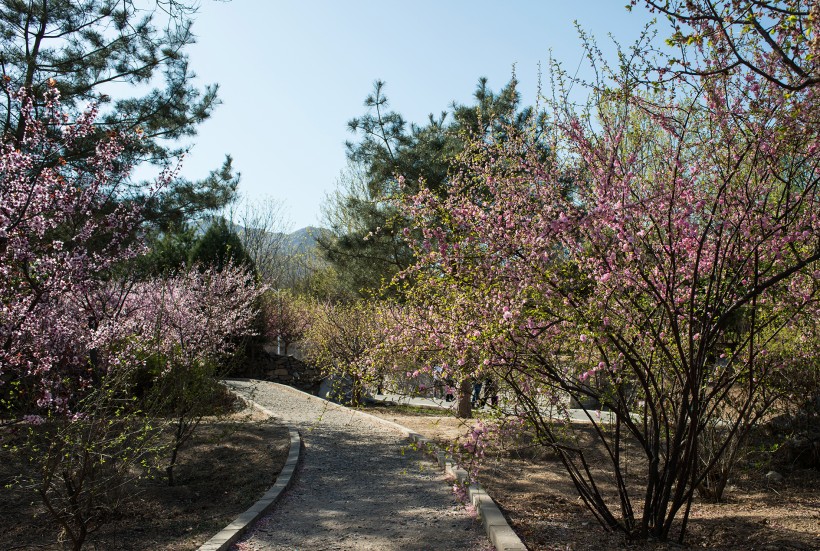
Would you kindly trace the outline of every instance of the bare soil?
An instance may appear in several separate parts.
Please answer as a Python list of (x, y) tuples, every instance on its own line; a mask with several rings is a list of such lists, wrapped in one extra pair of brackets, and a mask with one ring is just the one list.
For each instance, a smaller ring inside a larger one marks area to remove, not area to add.
[[(765, 478), (766, 468), (746, 463), (738, 469), (726, 492), (724, 502), (717, 504), (694, 500), (684, 547), (675, 543), (627, 541), (622, 534), (605, 531), (582, 503), (561, 463), (549, 453), (520, 452), (491, 456), (484, 465), (478, 479), (505, 513), (513, 528), (531, 551), (587, 551), (607, 549), (666, 550), (685, 547), (726, 551), (769, 550), (820, 550), (820, 472), (813, 469), (779, 470), (786, 477), (782, 483), (771, 483)], [(465, 434), (475, 421), (457, 419), (434, 412), (410, 411), (398, 406), (368, 407), (366, 411), (417, 431), (447, 448), (454, 439)], [(591, 436), (581, 425), (578, 435), (585, 447), (594, 445)], [(604, 470), (602, 462), (594, 465), (595, 470)]]
[[(154, 549), (177, 551), (196, 549), (254, 503), (275, 481), (287, 458), (289, 443), (288, 428), (250, 409), (227, 417), (203, 422), (181, 452), (175, 472), (175, 486), (169, 487), (163, 476), (139, 479), (129, 488), (132, 498), (105, 524), (89, 536), (84, 548), (102, 551), (132, 551)], [(5, 485), (20, 470), (12, 455), (5, 453), (0, 464), (0, 479), (2, 483), (0, 505), (0, 550), (56, 550), (65, 548), (58, 542), (59, 530), (33, 494)]]
[[(143, 479), (132, 490), (134, 498), (107, 524), (89, 536), (87, 549), (127, 551), (154, 549), (177, 551), (196, 549), (260, 497), (275, 480), (288, 454), (288, 429), (247, 410), (228, 418), (206, 422), (183, 451), (177, 469), (177, 486), (168, 487), (163, 478)], [(815, 470), (781, 470), (786, 480), (778, 484), (767, 482), (762, 468), (745, 465), (736, 475), (728, 489), (725, 503), (717, 504), (695, 501), (685, 544), (692, 548), (735, 551), (756, 550), (784, 551), (820, 549), (820, 473)], [(531, 551), (626, 549), (657, 551), (682, 548), (674, 543), (629, 542), (620, 534), (606, 532), (582, 504), (560, 462), (546, 453), (518, 453), (496, 455), (486, 461), (479, 479), (508, 517), (512, 526)], [(57, 541), (59, 532), (33, 496), (5, 486), (18, 468), (6, 453), (0, 462), (0, 550), (64, 549)], [(461, 420), (436, 412), (393, 407), (367, 407), (366, 412), (388, 419), (428, 436), (445, 448), (472, 427), (475, 420)], [(582, 430), (579, 438), (589, 438)]]

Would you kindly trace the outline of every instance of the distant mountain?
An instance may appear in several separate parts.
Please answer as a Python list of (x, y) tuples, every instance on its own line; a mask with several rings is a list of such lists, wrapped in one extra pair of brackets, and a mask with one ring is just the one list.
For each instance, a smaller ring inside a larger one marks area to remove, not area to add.
[(309, 226), (290, 233), (285, 236), (286, 249), (293, 253), (305, 253), (311, 251), (316, 245), (316, 238), (326, 229)]
[[(277, 242), (281, 239), (281, 248), (279, 250), (288, 255), (301, 255), (313, 252), (317, 242), (317, 237), (328, 230), (318, 227), (308, 226), (286, 234), (279, 232), (269, 233), (264, 231), (272, 242)], [(206, 218), (197, 222), (196, 233), (199, 236), (203, 235), (213, 223), (216, 218)], [(242, 237), (245, 232), (252, 230), (234, 222), (228, 221), (231, 231)]]

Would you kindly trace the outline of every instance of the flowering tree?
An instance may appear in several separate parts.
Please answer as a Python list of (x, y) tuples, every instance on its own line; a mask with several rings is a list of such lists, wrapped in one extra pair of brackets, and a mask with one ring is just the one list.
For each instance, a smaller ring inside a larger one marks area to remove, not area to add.
[[(543, 441), (554, 447), (583, 499), (602, 524), (638, 538), (668, 538), (676, 519), (682, 540), (694, 492), (710, 484), (709, 475), (776, 397), (774, 383), (786, 359), (769, 351), (786, 327), (796, 324), (818, 301), (820, 143), (815, 86), (784, 93), (777, 81), (750, 71), (729, 71), (646, 90), (637, 89), (630, 66), (608, 86), (597, 87), (592, 115), (555, 101), (548, 160), (539, 157), (540, 146), (528, 134), (475, 141), (459, 161), (446, 197), (423, 191), (404, 204), (422, 238), (413, 242), (419, 262), (401, 276), (413, 282), (406, 297), (426, 321), (422, 332), (412, 336), (419, 348), (448, 350), (458, 362), (496, 372)], [(601, 490), (601, 479), (592, 473), (584, 453), (550, 424), (549, 414), (566, 408), (566, 395), (579, 404), (592, 397), (614, 414), (610, 424), (594, 411), (584, 410), (611, 464), (612, 498)], [(643, 469), (641, 488), (636, 489), (623, 473), (626, 464)], [(706, 454), (703, 445), (707, 429), (720, 435)], [(639, 459), (627, 452), (637, 446)]]
[[(411, 383), (414, 391), (421, 391), (427, 381), (444, 388), (457, 399), (456, 416), (469, 419), (472, 415), (471, 399), (474, 381), (481, 381), (488, 373), (489, 361), (479, 364), (475, 351), (481, 335), (483, 310), (476, 309), (473, 299), (478, 297), (467, 289), (464, 295), (437, 274), (429, 279), (424, 277), (415, 281), (416, 285), (401, 285), (400, 294), (411, 300), (401, 304), (385, 302), (378, 306), (383, 320), (379, 326), (380, 336), (368, 352), (371, 362), (392, 373), (393, 383), (400, 383), (390, 390), (400, 394), (406, 391), (402, 386)], [(465, 347), (464, 342), (473, 342), (473, 346)]]
[[(113, 135), (97, 145), (96, 152), (79, 168), (63, 161), (75, 144), (93, 135), (96, 110), (93, 106), (73, 122), (61, 111), (56, 88), (52, 86), (46, 94), (45, 111), (40, 119), (35, 119), (30, 98), (24, 93), (17, 94), (25, 123), (25, 133), (20, 141), (4, 142), (0, 151), (0, 337), (0, 379), (3, 393), (13, 406), (32, 405), (47, 410), (70, 409), (69, 396), (89, 383), (100, 366), (88, 366), (88, 351), (101, 345), (96, 330), (106, 317), (116, 312), (99, 308), (112, 305), (97, 298), (108, 291), (102, 289), (102, 282), (114, 266), (135, 255), (139, 248), (131, 238), (140, 222), (137, 209), (124, 204), (112, 205), (110, 199), (126, 166), (117, 163), (127, 136)], [(160, 180), (160, 184), (173, 176), (167, 171)]]
[[(114, 268), (140, 251), (139, 242), (133, 238), (141, 221), (136, 207), (110, 201), (127, 169), (118, 158), (126, 141), (140, 138), (114, 134), (97, 143), (93, 154), (81, 163), (66, 163), (65, 158), (96, 135), (94, 105), (73, 121), (62, 110), (55, 84), (50, 81), (42, 109), (37, 113), (27, 92), (11, 93), (20, 106), (23, 132), (0, 145), (0, 396), (5, 407), (3, 424), (10, 428), (2, 433), (4, 449), (27, 456), (29, 470), (22, 473), (19, 482), (33, 489), (75, 550), (80, 548), (89, 532), (117, 502), (131, 465), (137, 464), (151, 452), (152, 431), (142, 418), (128, 414), (128, 374), (137, 364), (110, 327), (118, 317), (129, 283), (113, 283)], [(171, 170), (162, 175), (154, 191), (174, 176)]]
[(354, 407), (360, 405), (363, 397), (365, 383), (376, 379), (378, 375), (369, 352), (377, 344), (379, 337), (378, 323), (379, 317), (378, 311), (371, 302), (361, 300), (349, 303), (318, 303), (314, 309), (312, 322), (305, 337), (307, 358), (327, 376), (334, 376), (351, 383), (351, 403)]
[(174, 429), (169, 461), (166, 469), (169, 485), (174, 483), (173, 471), (179, 450), (194, 432), (204, 415), (213, 411), (213, 398), (219, 389), (217, 375), (224, 370), (223, 365), (244, 337), (253, 335), (258, 300), (265, 288), (256, 284), (254, 275), (243, 268), (229, 264), (220, 270), (211, 267), (200, 270), (196, 266), (176, 277), (155, 279), (136, 284), (124, 302), (118, 330), (128, 340), (145, 366), (144, 376), (150, 389), (145, 402), (146, 408), (160, 415), (169, 415), (173, 420)]
[[(143, 249), (140, 233), (140, 208), (112, 200), (127, 168), (120, 160), (124, 140), (140, 138), (114, 134), (97, 144), (94, 155), (74, 164), (65, 162), (78, 142), (96, 139), (94, 106), (73, 121), (63, 111), (53, 83), (46, 95), (45, 112), (35, 113), (28, 95), (22, 92), (14, 95), (20, 103), (26, 130), (20, 139), (0, 145), (0, 398), (4, 407), (0, 436), (3, 451), (24, 458), (17, 483), (34, 491), (61, 531), (60, 539), (80, 550), (89, 535), (126, 496), (125, 486), (143, 464), (162, 451), (158, 438), (169, 410), (176, 416), (176, 438), (172, 447), (171, 468), (177, 450), (199, 418), (189, 404), (194, 390), (215, 383), (204, 378), (249, 330), (254, 303), (261, 291), (247, 273), (231, 266), (220, 272), (196, 271), (171, 279), (138, 283), (123, 277), (121, 267)], [(135, 390), (138, 376), (154, 366), (152, 395), (140, 402)], [(158, 180), (156, 190), (175, 175), (169, 169)]]
[(305, 300), (286, 290), (278, 290), (267, 293), (264, 299), (265, 332), (268, 339), (281, 345), (282, 354), (287, 355), (289, 346), (302, 340), (309, 329), (311, 322), (311, 305)]

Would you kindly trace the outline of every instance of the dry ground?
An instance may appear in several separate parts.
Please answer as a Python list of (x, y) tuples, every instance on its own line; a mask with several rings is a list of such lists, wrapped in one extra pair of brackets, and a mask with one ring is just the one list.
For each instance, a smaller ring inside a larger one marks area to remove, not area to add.
[[(252, 503), (271, 485), (285, 461), (288, 446), (287, 429), (281, 426), (244, 413), (216, 422), (205, 423), (184, 451), (177, 471), (178, 485), (170, 489), (162, 479), (142, 480), (134, 498), (116, 519), (89, 537), (88, 549), (127, 551), (158, 549), (179, 551), (197, 548)], [(787, 471), (783, 484), (767, 484), (762, 469), (748, 468), (738, 474), (728, 490), (726, 504), (694, 503), (687, 544), (693, 548), (734, 551), (759, 550), (779, 551), (820, 549), (820, 473), (814, 470)], [(681, 548), (672, 544), (626, 542), (622, 536), (605, 532), (582, 505), (560, 463), (548, 455), (518, 453), (489, 459), (479, 479), (509, 517), (513, 527), (532, 551), (631, 549), (656, 551)], [(0, 550), (63, 549), (56, 542), (57, 530), (31, 496), (4, 486), (17, 469), (6, 455), (0, 462)], [(435, 412), (414, 411), (395, 407), (369, 407), (366, 411), (406, 426), (445, 445), (465, 433), (470, 424)]]
[[(777, 485), (766, 482), (764, 469), (749, 466), (737, 474), (728, 489), (725, 503), (715, 504), (696, 501), (693, 505), (686, 545), (692, 548), (735, 551), (760, 550), (780, 551), (820, 549), (820, 472), (813, 470), (784, 471), (785, 481)], [(507, 515), (513, 528), (532, 551), (562, 550), (585, 551), (613, 549), (662, 550), (682, 548), (675, 544), (627, 542), (621, 535), (605, 531), (581, 502), (561, 464), (548, 453), (534, 454), (519, 453), (490, 458), (478, 479)], [(368, 412), (408, 427), (446, 446), (453, 438), (464, 434), (469, 427), (464, 421), (434, 413), (395, 407), (367, 407)], [(590, 438), (582, 432), (580, 438)]]
[[(142, 479), (131, 488), (133, 496), (114, 519), (89, 536), (85, 548), (103, 551), (139, 551), (153, 549), (173, 551), (195, 550), (250, 506), (273, 484), (287, 457), (289, 441), (287, 428), (247, 410), (227, 418), (203, 423), (183, 450), (175, 473), (176, 486), (168, 487), (164, 478)], [(47, 514), (32, 495), (6, 486), (7, 482), (19, 469), (9, 454), (4, 454), (0, 464), (0, 493), (0, 550), (51, 550), (64, 549), (57, 542), (58, 532)]]

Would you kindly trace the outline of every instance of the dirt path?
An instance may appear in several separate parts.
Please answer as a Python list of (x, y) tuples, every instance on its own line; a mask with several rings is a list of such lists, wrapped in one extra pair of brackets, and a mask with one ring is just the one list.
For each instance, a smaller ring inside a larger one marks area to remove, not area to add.
[(305, 443), (303, 462), (294, 484), (269, 515), (262, 519), (236, 548), (240, 550), (414, 550), (461, 550), (478, 551), (491, 548), (480, 524), (457, 502), (437, 465), (407, 447), (408, 443), (402, 434), (354, 411), (336, 406), (277, 384), (258, 381), (229, 381), (234, 390), (272, 410), (282, 422), (299, 430)]

